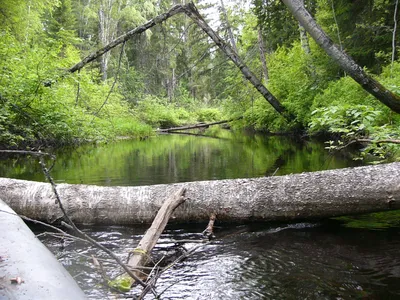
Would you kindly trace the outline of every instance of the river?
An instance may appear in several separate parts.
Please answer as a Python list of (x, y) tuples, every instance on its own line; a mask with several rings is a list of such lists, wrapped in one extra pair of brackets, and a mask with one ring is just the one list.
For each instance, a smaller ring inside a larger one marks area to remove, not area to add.
[[(215, 231), (216, 239), (200, 248), (185, 260), (172, 267), (159, 278), (156, 288), (162, 299), (400, 299), (400, 235), (399, 218), (396, 213), (391, 213), (306, 223), (217, 224)], [(57, 182), (78, 183), (105, 185), (142, 185), (214, 179), (269, 176), (346, 167), (360, 165), (347, 154), (333, 154), (326, 151), (323, 143), (318, 142), (294, 140), (287, 137), (270, 137), (222, 131), (215, 137), (199, 137), (183, 135), (163, 135), (142, 141), (128, 140), (102, 145), (87, 145), (74, 149), (61, 149), (56, 152), (57, 158), (51, 174)], [(120, 271), (103, 253), (78, 241), (60, 240), (47, 235), (40, 235), (41, 239), (68, 269), (91, 299), (122, 299), (131, 295), (116, 295), (101, 286), (102, 277), (92, 262), (92, 255), (101, 261), (109, 277), (115, 276)], [(141, 226), (123, 227), (113, 226), (109, 227), (84, 227), (85, 231), (125, 260), (142, 236), (147, 227)], [(154, 251), (154, 260), (164, 258), (160, 265), (166, 265), (183, 250), (175, 245), (174, 240), (198, 240), (206, 224), (170, 225), (161, 238)], [(45, 181), (36, 159), (22, 156), (2, 156), (0, 168), (0, 176), (40, 181)], [(184, 248), (189, 249), (199, 244), (186, 241)], [(33, 226), (35, 233), (43, 233), (44, 228)], [(150, 292), (146, 299), (154, 299)]]

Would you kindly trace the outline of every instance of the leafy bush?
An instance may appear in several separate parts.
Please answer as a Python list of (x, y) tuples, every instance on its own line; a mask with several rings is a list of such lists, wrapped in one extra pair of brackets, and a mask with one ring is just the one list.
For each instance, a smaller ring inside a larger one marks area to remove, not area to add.
[(315, 96), (312, 105), (312, 110), (320, 108), (327, 107), (331, 105), (367, 105), (375, 107), (379, 107), (379, 102), (375, 99), (369, 94), (357, 83), (350, 77), (346, 76), (336, 81), (330, 82), (326, 88), (322, 92)]
[(398, 138), (399, 134), (398, 130), (395, 126), (391, 126), (381, 121), (383, 112), (372, 107), (364, 105), (351, 105), (345, 104), (343, 105), (334, 105), (327, 107), (318, 109), (312, 112), (312, 118), (309, 127), (310, 133), (314, 133), (324, 131), (336, 137), (335, 141), (331, 140), (327, 142), (330, 145), (325, 148), (332, 150), (341, 149), (353, 141), (362, 140), (371, 140), (362, 151), (360, 156), (355, 159), (363, 159), (371, 154), (381, 159), (385, 159), (399, 151), (399, 146), (392, 144), (379, 144), (375, 141)]
[(295, 42), (292, 48), (288, 49), (283, 47), (278, 49), (271, 57), (269, 63), (269, 67), (270, 79), (268, 84), (268, 88), (274, 95), (287, 109), (291, 113), (295, 116), (298, 123), (305, 125), (308, 123), (308, 119), (312, 102), (314, 97), (317, 93), (314, 82), (312, 66), (310, 59), (304, 52), (301, 46), (300, 42)]
[(147, 96), (142, 100), (138, 104), (135, 108), (135, 110), (138, 114), (140, 118), (144, 123), (148, 124), (153, 127), (167, 128), (170, 127), (178, 126), (189, 123), (193, 119), (192, 115), (183, 108), (177, 108), (174, 103), (169, 103), (167, 99), (163, 98), (159, 98), (154, 96)]
[(98, 71), (83, 70), (79, 73), (61, 75), (64, 69), (80, 59), (78, 51), (72, 46), (63, 44), (51, 39), (47, 38), (47, 43), (29, 45), (19, 41), (12, 35), (2, 31), (0, 42), (0, 67), (3, 71), (0, 77), (0, 143), (7, 147), (19, 147), (25, 144), (31, 144), (39, 141), (43, 143), (62, 144), (74, 143), (78, 141), (110, 139), (118, 135), (126, 135), (133, 136), (148, 135), (150, 127), (141, 124), (131, 113), (128, 105), (117, 91), (110, 93), (111, 83), (100, 83)]
[(198, 122), (209, 122), (221, 120), (222, 115), (220, 110), (216, 108), (200, 108), (199, 110), (195, 112), (197, 119)]

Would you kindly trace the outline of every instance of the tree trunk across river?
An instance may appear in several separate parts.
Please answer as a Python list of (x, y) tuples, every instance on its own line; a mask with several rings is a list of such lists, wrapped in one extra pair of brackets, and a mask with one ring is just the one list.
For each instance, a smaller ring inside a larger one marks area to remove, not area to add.
[[(344, 215), (366, 213), (400, 208), (400, 162), (380, 165), (296, 174), (282, 176), (242, 179), (204, 181), (132, 187), (105, 187), (86, 185), (58, 184), (57, 189), (70, 217), (77, 223), (100, 224), (123, 224), (150, 223), (165, 199), (183, 186), (186, 190), (186, 202), (176, 210), (170, 222), (206, 222), (211, 213), (215, 213), (219, 221), (235, 222), (258, 221), (286, 221), (324, 218)], [(19, 214), (40, 220), (55, 222), (63, 217), (56, 201), (50, 184), (5, 178), (0, 178), (0, 193), (3, 200)]]

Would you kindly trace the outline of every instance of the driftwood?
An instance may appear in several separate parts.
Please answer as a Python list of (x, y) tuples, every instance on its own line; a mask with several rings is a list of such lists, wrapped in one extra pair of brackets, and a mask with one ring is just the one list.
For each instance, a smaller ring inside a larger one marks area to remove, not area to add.
[(242, 117), (238, 118), (231, 119), (214, 122), (208, 123), (200, 123), (192, 125), (183, 126), (179, 127), (174, 127), (163, 129), (157, 129), (157, 132), (171, 132), (187, 130), (192, 129), (200, 129), (207, 128), (210, 126), (228, 123), (237, 120), (244, 118)]
[[(133, 255), (129, 258), (128, 265), (133, 271), (147, 264), (152, 250), (156, 244), (161, 234), (164, 230), (171, 216), (175, 209), (185, 201), (184, 195), (186, 190), (183, 186), (179, 191), (174, 194), (166, 200), (158, 212), (150, 228), (148, 229), (136, 248), (132, 251)], [(131, 286), (134, 282), (134, 279), (127, 274), (121, 276), (129, 278)], [(138, 277), (140, 277), (142, 273), (135, 272)]]
[[(220, 221), (240, 222), (249, 221), (285, 221), (307, 219), (314, 219), (387, 210), (400, 208), (400, 163), (389, 164), (279, 176), (257, 178), (207, 181), (132, 187), (104, 187), (84, 185), (58, 184), (57, 188), (69, 216), (77, 223), (106, 224), (120, 224), (151, 223), (162, 204), (163, 199), (181, 187), (186, 187), (186, 197), (190, 199), (178, 208), (171, 218), (171, 222), (203, 222), (214, 212)], [(55, 201), (51, 184), (4, 178), (0, 178), (0, 194), (3, 200), (18, 213), (35, 219), (53, 222), (62, 219), (63, 215)]]

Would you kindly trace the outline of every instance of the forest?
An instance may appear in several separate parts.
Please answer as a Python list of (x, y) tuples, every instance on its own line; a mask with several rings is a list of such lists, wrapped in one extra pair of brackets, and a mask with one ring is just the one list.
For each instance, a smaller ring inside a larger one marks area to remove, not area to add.
[[(72, 145), (87, 142), (104, 142), (123, 137), (144, 138), (155, 134), (155, 129), (232, 119), (231, 128), (252, 130), (275, 134), (298, 134), (326, 139), (327, 149), (336, 150), (355, 144), (361, 148), (359, 160), (371, 156), (383, 160), (399, 158), (400, 122), (399, 111), (387, 105), (365, 89), (327, 53), (294, 17), (287, 3), (301, 1), (251, 0), (194, 1), (201, 15), (206, 21), (278, 102), (284, 113), (280, 113), (254, 87), (221, 48), (186, 14), (178, 14), (125, 41), (75, 72), (68, 71), (86, 56), (107, 45), (118, 37), (169, 10), (177, 1), (157, 0), (3, 0), (0, 7), (0, 146), (11, 149), (38, 149), (48, 146)], [(398, 100), (400, 95), (400, 65), (398, 54), (398, 0), (355, 1), (351, 0), (305, 0), (304, 5), (324, 32), (329, 36), (341, 53), (345, 53), (355, 61), (363, 72), (378, 82)]]

